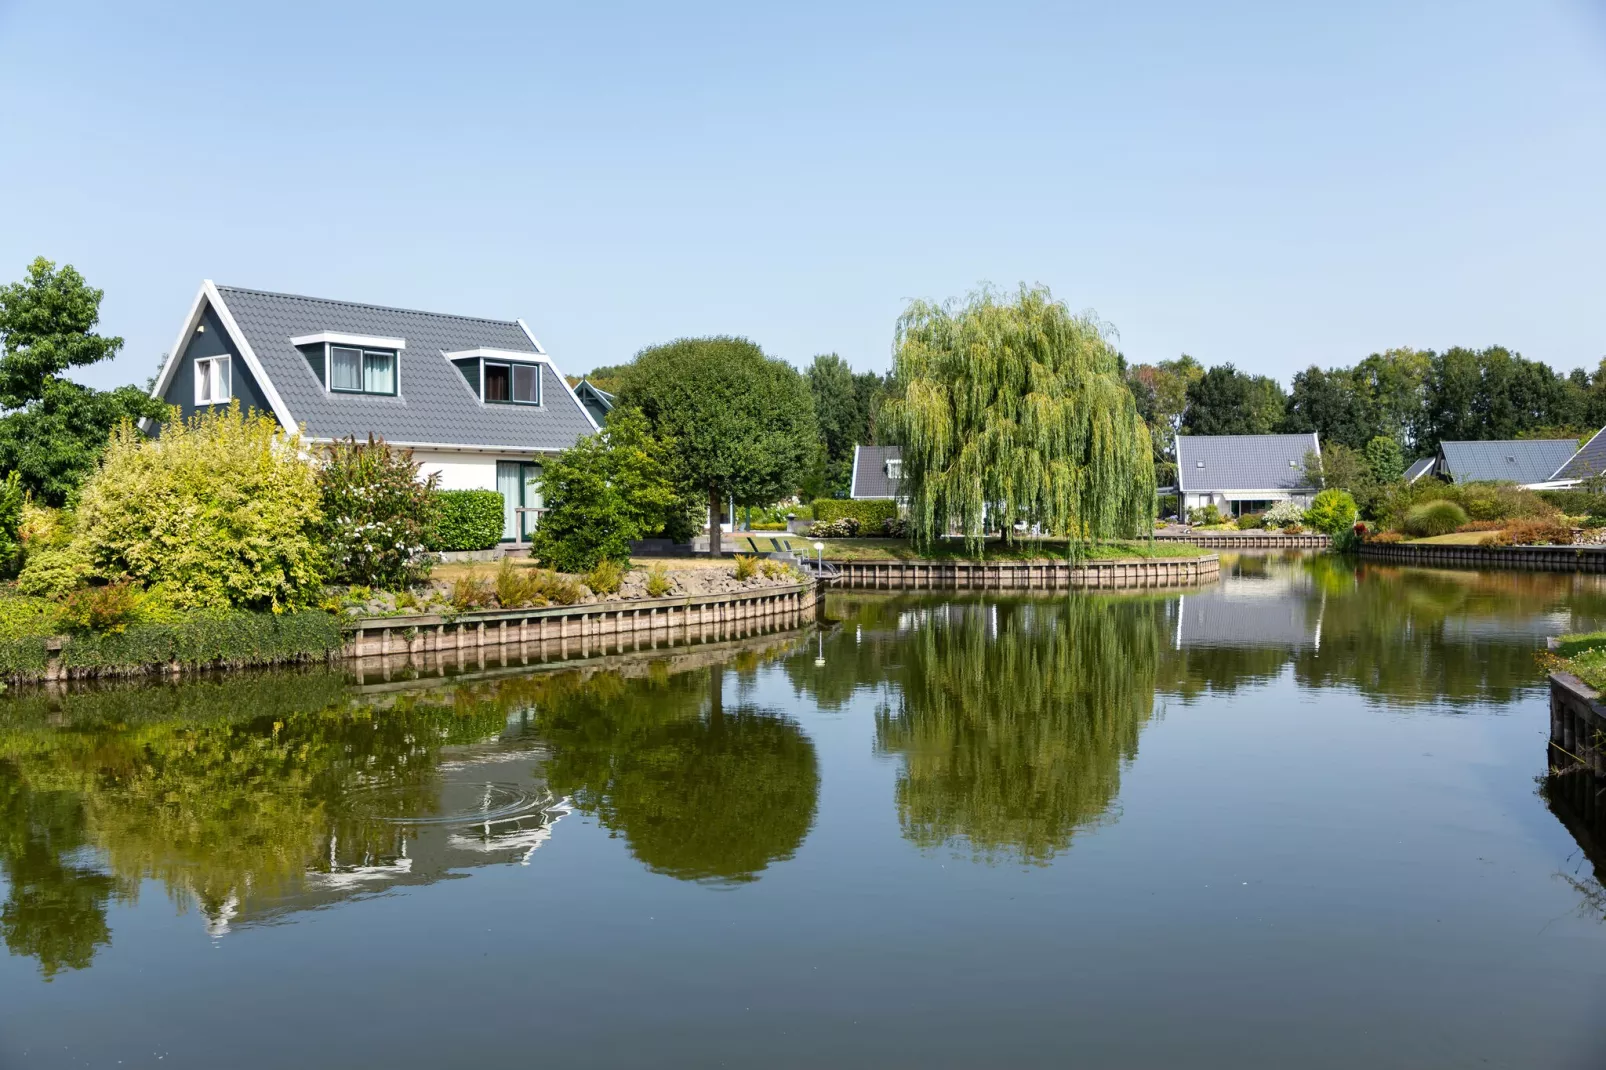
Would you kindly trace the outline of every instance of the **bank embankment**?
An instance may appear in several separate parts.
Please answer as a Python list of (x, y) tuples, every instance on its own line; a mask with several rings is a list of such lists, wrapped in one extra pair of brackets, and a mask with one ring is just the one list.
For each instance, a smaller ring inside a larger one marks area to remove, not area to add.
[(1295, 534), (1279, 532), (1206, 532), (1154, 533), (1155, 543), (1173, 543), (1220, 549), (1326, 549), (1331, 547), (1331, 538), (1326, 534), (1310, 532)]
[(1372, 543), (1362, 543), (1357, 552), (1362, 559), (1406, 565), (1474, 569), (1510, 569), (1563, 572), (1606, 572), (1606, 545), (1519, 546), (1420, 545), (1411, 543)]
[(1197, 587), (1216, 582), (1220, 578), (1218, 555), (1204, 554), (1190, 557), (1081, 561), (1050, 560), (985, 562), (904, 560), (892, 561), (836, 561), (838, 586), (857, 588), (898, 589), (1137, 589)]

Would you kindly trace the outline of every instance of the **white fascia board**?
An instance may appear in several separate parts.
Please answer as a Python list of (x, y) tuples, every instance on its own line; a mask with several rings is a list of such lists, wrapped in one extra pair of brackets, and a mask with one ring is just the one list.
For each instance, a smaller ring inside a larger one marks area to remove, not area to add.
[[(563, 451), (557, 448), (539, 448), (519, 446), (508, 446), (387, 440), (388, 444), (400, 448), (446, 452), (495, 455), (500, 457), (521, 456), (555, 456)], [(329, 437), (303, 437), (304, 442), (321, 445), (345, 440)]]
[(600, 426), (583, 403), (581, 403), (574, 389), (547, 355), (544, 349), (523, 320), (516, 321), (531, 343), (546, 361), (573, 403), (587, 422), (595, 432), (600, 432)]
[(519, 363), (552, 365), (552, 358), (543, 353), (527, 353), (521, 349), (493, 349), (488, 346), (476, 346), (472, 349), (459, 349), (449, 353), (443, 349), (440, 354), (448, 360), (470, 360), (481, 357), (487, 360), (509, 360)]
[(177, 338), (169, 352), (168, 357), (153, 386), (151, 396), (155, 398), (161, 398), (168, 388), (176, 371), (180, 357), (200, 322), (207, 297), (208, 280), (199, 289)]
[(854, 452), (852, 464), (850, 471), (850, 500), (857, 498), (857, 477), (859, 466), (859, 458), (861, 446), (856, 444), (854, 448)]
[(298, 427), (285, 403), (259, 361), (245, 336), (226, 305), (212, 280), (204, 280), (203, 291), (233, 343), (266, 397), (282, 427), (288, 431), (296, 431)]
[(291, 338), (290, 343), (296, 347), (327, 343), (335, 345), (365, 348), (400, 350), (405, 349), (405, 340), (401, 338), (360, 335), (326, 331)]

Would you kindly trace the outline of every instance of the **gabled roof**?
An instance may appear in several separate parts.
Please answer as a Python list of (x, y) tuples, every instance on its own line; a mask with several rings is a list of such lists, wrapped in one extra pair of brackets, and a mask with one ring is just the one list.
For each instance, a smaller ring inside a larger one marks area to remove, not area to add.
[(1440, 454), (1444, 462), (1444, 470), (1456, 483), (1498, 481), (1526, 484), (1545, 482), (1575, 454), (1577, 447), (1575, 439), (1446, 441), (1440, 443)]
[(587, 379), (582, 378), (581, 382), (575, 386), (575, 391), (582, 401), (586, 401), (588, 396), (596, 399), (597, 403), (606, 411), (611, 411), (617, 400), (614, 394), (598, 388)]
[(898, 446), (856, 446), (855, 450), (850, 495), (851, 499), (889, 499), (898, 497), (898, 480), (887, 475), (887, 461), (901, 461), (901, 452)]
[(1587, 480), (1606, 474), (1606, 428), (1592, 437), (1549, 478), (1553, 480)]
[(1319, 452), (1319, 439), (1315, 433), (1270, 435), (1176, 436), (1176, 448), (1179, 491), (1195, 493), (1210, 491), (1295, 491), (1312, 489), (1305, 479), (1304, 458), (1308, 452)]
[[(300, 426), (314, 440), (376, 434), (395, 444), (521, 450), (557, 450), (567, 448), (597, 427), (523, 322), (448, 315), (221, 286), (207, 281), (197, 299), (196, 309), (209, 302), (230, 334), (230, 345), (260, 381), (281, 423)], [(328, 392), (292, 340), (328, 332), (405, 340), (398, 358), (398, 395), (391, 397)], [(485, 404), (445, 355), (480, 349), (505, 351), (542, 363), (540, 406)], [(154, 387), (158, 396), (166, 390), (195, 319), (196, 311)]]
[(1436, 456), (1414, 460), (1406, 469), (1403, 476), (1404, 481), (1408, 484), (1415, 482), (1430, 472), (1437, 460)]

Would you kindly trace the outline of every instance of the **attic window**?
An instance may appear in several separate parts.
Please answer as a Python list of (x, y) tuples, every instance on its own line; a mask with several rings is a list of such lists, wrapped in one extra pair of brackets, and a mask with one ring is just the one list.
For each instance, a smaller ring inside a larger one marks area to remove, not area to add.
[(532, 364), (485, 361), (483, 373), (484, 392), (483, 401), (490, 403), (540, 404), (540, 379), (539, 366)]
[(896, 480), (901, 478), (901, 459), (890, 459), (886, 461), (884, 466), (885, 474), (889, 479)]
[(1507, 455), (1506, 458), (1507, 463), (1516, 464), (1516, 459), (1514, 455)]
[(1298, 466), (1296, 461), (1291, 458), (1288, 462), (1288, 466), (1291, 468), (1295, 468)]
[(1204, 460), (1200, 460), (1196, 462), (1196, 468), (1202, 469), (1206, 466)]
[(197, 406), (205, 404), (223, 404), (229, 402), (231, 395), (231, 361), (228, 354), (195, 360), (194, 365), (194, 402)]
[(388, 350), (363, 349), (331, 345), (328, 350), (329, 388), (333, 392), (396, 395), (396, 352)]

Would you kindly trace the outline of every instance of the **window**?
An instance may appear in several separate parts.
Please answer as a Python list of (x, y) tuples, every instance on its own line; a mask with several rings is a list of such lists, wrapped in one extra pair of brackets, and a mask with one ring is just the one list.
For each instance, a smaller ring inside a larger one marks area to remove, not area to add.
[(332, 391), (392, 395), (396, 394), (396, 365), (397, 355), (394, 351), (362, 349), (331, 345), (329, 349), (330, 387)]
[(885, 473), (888, 478), (892, 480), (896, 480), (901, 478), (901, 459), (890, 459), (885, 462)]
[(517, 363), (502, 363), (486, 361), (484, 365), (484, 402), (540, 404), (540, 369), (538, 365)]
[(194, 369), (194, 401), (196, 405), (226, 403), (231, 399), (231, 358), (225, 355), (195, 360)]
[(503, 541), (527, 541), (543, 509), (543, 498), (540, 480), (542, 469), (540, 464), (512, 461), (496, 461), (496, 478), (497, 488), (504, 498), (504, 522)]

